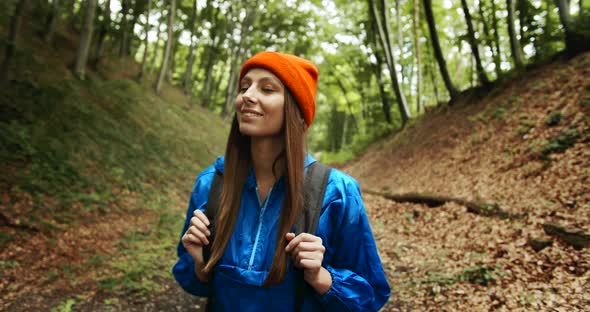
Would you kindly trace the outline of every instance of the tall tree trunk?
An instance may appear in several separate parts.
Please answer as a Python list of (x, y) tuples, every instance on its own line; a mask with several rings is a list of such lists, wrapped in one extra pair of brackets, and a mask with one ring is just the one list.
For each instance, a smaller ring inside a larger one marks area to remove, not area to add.
[(57, 23), (59, 19), (59, 9), (60, 7), (59, 0), (52, 0), (52, 6), (46, 22), (46, 29), (44, 37), (45, 42), (46, 42), (50, 45), (51, 45), (53, 41), (53, 37), (56, 29)]
[(167, 67), (170, 53), (172, 44), (174, 39), (174, 29), (173, 29), (176, 11), (176, 0), (170, 0), (170, 6), (168, 22), (168, 36), (163, 57), (161, 67), (160, 65), (160, 70), (155, 87), (156, 94), (160, 94), (162, 84), (164, 79), (167, 72)]
[(566, 50), (571, 54), (576, 54), (576, 53), (590, 49), (590, 35), (579, 31), (574, 28), (573, 23), (574, 23), (573, 18), (570, 13), (570, 4), (568, 0), (555, 0), (556, 4), (558, 8), (560, 21), (564, 29), (565, 35), (566, 46)]
[(95, 12), (96, 12), (97, 0), (87, 0), (85, 8), (84, 27), (82, 32), (74, 69), (75, 73), (82, 81), (85, 77), (85, 71), (90, 47), (93, 31)]
[(231, 63), (231, 67), (229, 81), (227, 91), (226, 102), (222, 114), (223, 117), (229, 117), (234, 103), (235, 97), (237, 96), (238, 74), (238, 67), (244, 60), (245, 48), (251, 24), (252, 26), (256, 18), (257, 1), (252, 5), (248, 6), (246, 15), (243, 22), (242, 22), (240, 34), (240, 40), (237, 46), (237, 53), (235, 53)]
[(197, 1), (193, 0), (193, 4), (191, 17), (189, 23), (189, 27), (191, 35), (189, 50), (189, 54), (187, 58), (187, 65), (185, 71), (183, 82), (184, 92), (187, 95), (192, 93), (192, 72), (194, 61), (194, 56), (195, 42), (194, 38), (196, 34), (195, 33), (195, 23), (197, 11)]
[(74, 20), (75, 12), (75, 6), (76, 0), (69, 0), (68, 3), (68, 5), (66, 9), (67, 14), (70, 21), (70, 22)]
[(165, 78), (168, 83), (172, 84), (176, 64), (176, 60), (175, 57), (178, 46), (180, 33), (172, 35), (174, 40), (173, 39), (171, 50), (169, 63), (168, 70), (166, 74)]
[(14, 56), (17, 44), (17, 40), (20, 30), (21, 25), (22, 17), (24, 13), (27, 0), (19, 0), (16, 4), (14, 12), (10, 20), (10, 30), (9, 40), (5, 52), (4, 60), (2, 62), (0, 66), (0, 83), (7, 81), (9, 78), (8, 73), (10, 65)]
[(414, 35), (415, 55), (416, 61), (416, 108), (419, 113), (421, 109), (421, 99), (422, 101), (421, 94), (422, 90), (421, 89), (422, 81), (421, 70), (420, 47), (420, 30), (419, 26), (420, 22), (419, 4), (419, 0), (414, 0), (414, 17), (413, 21)]
[(491, 1), (492, 7), (492, 27), (494, 31), (494, 38), (495, 48), (494, 59), (496, 70), (497, 77), (499, 78), (501, 75), (502, 70), (501, 69), (501, 57), (499, 29), (498, 23), (497, 12), (497, 8), (494, 0)]
[(130, 0), (121, 0), (121, 11), (122, 15), (119, 32), (120, 34), (119, 57), (122, 57), (126, 54), (128, 41), (127, 38), (129, 34), (128, 31), (128, 22), (127, 17), (130, 7)]
[(135, 0), (133, 12), (133, 17), (130, 24), (128, 28), (127, 42), (125, 45), (125, 49), (124, 53), (128, 56), (132, 55), (133, 44), (135, 37), (134, 29), (140, 14), (142, 13), (142, 2), (138, 0)]
[(457, 89), (454, 85), (452, 81), (448, 72), (447, 65), (442, 52), (439, 41), (432, 9), (432, 5), (431, 0), (423, 0), (426, 18), (428, 23), (429, 30), (433, 48), (434, 48), (434, 52), (439, 68), (442, 77), (446, 87), (450, 95), (451, 99), (450, 104), (457, 97), (459, 93)]
[(471, 49), (476, 61), (476, 66), (479, 80), (482, 85), (486, 87), (489, 85), (489, 81), (483, 67), (479, 53), (478, 45), (475, 36), (470, 12), (466, 2), (466, 0), (461, 0), (462, 5), (467, 25), (469, 41)]
[[(496, 76), (499, 78), (501, 74), (500, 61), (500, 57), (497, 49), (495, 48), (490, 31), (486, 18), (484, 10), (484, 5), (481, 0), (478, 7), (480, 17), (482, 22), (485, 39), (486, 44), (488, 45), (492, 53), (492, 57), (494, 61), (495, 67)], [(494, 9), (492, 10), (492, 14), (495, 14), (495, 5), (494, 4)], [(497, 23), (494, 24), (497, 26)]]
[(102, 55), (104, 47), (104, 43), (107, 35), (110, 28), (111, 19), (110, 14), (111, 14), (110, 7), (111, 0), (106, 0), (105, 7), (103, 16), (103, 20), (100, 27), (96, 48), (93, 59), (90, 65), (94, 68), (97, 67)]
[(379, 49), (379, 43), (377, 26), (372, 14), (370, 14), (370, 21), (371, 31), (367, 30), (367, 31), (372, 39), (371, 41), (373, 44), (374, 55), (376, 59), (377, 63), (374, 67), (377, 80), (382, 104), (382, 108), (386, 121), (390, 124), (392, 123), (391, 112), (391, 107), (388, 96), (385, 90), (385, 85), (383, 79), (383, 63)]
[(151, 61), (150, 60), (149, 72), (152, 73), (154, 68), (156, 67), (156, 62), (160, 44), (161, 36), (161, 25), (158, 20), (157, 29), (156, 42), (154, 46), (154, 50)]
[(401, 117), (402, 117), (402, 124), (405, 125), (407, 121), (411, 118), (411, 114), (409, 110), (397, 76), (397, 72), (395, 66), (395, 59), (393, 55), (390, 37), (389, 25), (386, 2), (385, 0), (381, 0), (382, 9), (380, 14), (383, 21), (382, 23), (374, 0), (369, 0), (370, 4), (370, 9), (376, 24), (379, 36), (386, 58), (386, 60), (389, 70)]
[(507, 22), (508, 24), (508, 28), (510, 43), (512, 57), (517, 71), (521, 71), (524, 67), (522, 51), (520, 44), (520, 42), (517, 38), (514, 24), (515, 20), (514, 16), (515, 14), (515, 10), (516, 0), (507, 0), (508, 18)]
[(151, 0), (148, 0), (147, 2), (146, 21), (144, 27), (145, 31), (144, 44), (144, 49), (143, 53), (141, 66), (140, 71), (138, 75), (139, 80), (143, 79), (143, 76), (146, 69), (147, 58), (149, 50), (149, 46), (148, 35), (151, 28), (149, 22), (151, 6)]

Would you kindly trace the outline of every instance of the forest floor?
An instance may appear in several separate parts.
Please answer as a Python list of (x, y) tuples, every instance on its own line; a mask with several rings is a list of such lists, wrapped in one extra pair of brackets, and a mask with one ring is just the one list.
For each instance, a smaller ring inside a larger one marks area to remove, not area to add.
[[(426, 114), (394, 137), (374, 145), (361, 156), (344, 166), (343, 170), (357, 178), (365, 191), (365, 202), (385, 269), (392, 288), (391, 298), (383, 311), (444, 310), (473, 311), (502, 310), (587, 311), (590, 306), (590, 253), (588, 247), (590, 224), (590, 54), (586, 53), (568, 61), (562, 61), (533, 70), (523, 77), (503, 84), (483, 98), (465, 98), (452, 107), (445, 107)], [(431, 208), (423, 204), (402, 203), (367, 194), (374, 191), (391, 194), (415, 193), (447, 196), (488, 203), (488, 208), (509, 212), (508, 218), (470, 213), (466, 207), (453, 202)], [(543, 225), (552, 222), (576, 228), (586, 234), (585, 248), (577, 249), (546, 233)], [(549, 246), (538, 251), (532, 249), (534, 239), (547, 242)]]

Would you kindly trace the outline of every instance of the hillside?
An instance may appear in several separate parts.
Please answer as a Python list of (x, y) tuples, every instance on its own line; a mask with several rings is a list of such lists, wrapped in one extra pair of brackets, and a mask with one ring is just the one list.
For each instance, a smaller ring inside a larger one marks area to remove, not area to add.
[(217, 116), (200, 107), (175, 87), (166, 84), (161, 95), (153, 93), (153, 74), (140, 83), (134, 80), (139, 66), (131, 59), (108, 54), (95, 70), (91, 70), (84, 81), (74, 78), (70, 71), (75, 55), (78, 33), (64, 28), (57, 34), (54, 47), (47, 47), (36, 33), (34, 19), (27, 18), (16, 55), (13, 78), (0, 88), (0, 166), (2, 173), (0, 180), (1, 195), (0, 208), (0, 310), (17, 311), (48, 310), (54, 307), (65, 308), (92, 299), (114, 304), (122, 297), (139, 300), (149, 293), (158, 293), (173, 285), (170, 269), (174, 261), (174, 250), (187, 207), (187, 198), (196, 175), (222, 153), (228, 126)]
[[(590, 255), (587, 248), (578, 250), (545, 233), (543, 225), (552, 222), (585, 230), (588, 239), (590, 214), (590, 55), (586, 53), (568, 61), (560, 61), (533, 70), (521, 77), (504, 83), (488, 95), (465, 95), (455, 106), (439, 108), (419, 118), (401, 132), (374, 145), (362, 155), (344, 167), (345, 171), (358, 178), (365, 191), (365, 199), (383, 260), (393, 288), (392, 298), (384, 310), (428, 310), (435, 306), (456, 310), (547, 310), (555, 308), (573, 311), (586, 309), (590, 304)], [(488, 203), (487, 207), (507, 212), (512, 217), (504, 218), (469, 213), (465, 206), (450, 203), (432, 209), (422, 204), (400, 203), (370, 194), (379, 192), (394, 195), (411, 193), (432, 194)], [(533, 239), (550, 246), (535, 252)]]

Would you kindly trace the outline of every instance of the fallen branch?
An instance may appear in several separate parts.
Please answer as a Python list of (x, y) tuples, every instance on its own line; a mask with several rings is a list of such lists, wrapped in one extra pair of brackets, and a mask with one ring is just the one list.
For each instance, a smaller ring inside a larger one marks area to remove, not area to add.
[(3, 225), (12, 228), (24, 230), (32, 232), (38, 232), (40, 231), (36, 228), (32, 226), (15, 222), (12, 222), (7, 216), (0, 212), (0, 225)]
[(387, 199), (397, 202), (405, 202), (419, 204), (424, 204), (432, 208), (441, 206), (448, 202), (453, 202), (467, 207), (468, 212), (484, 216), (497, 217), (504, 219), (512, 219), (520, 217), (520, 216), (502, 210), (497, 203), (480, 203), (454, 197), (422, 193), (414, 193), (396, 194), (368, 189), (363, 189), (364, 193), (381, 196)]
[(543, 228), (545, 232), (549, 235), (555, 236), (561, 239), (565, 243), (573, 247), (578, 250), (588, 247), (590, 240), (590, 234), (582, 229), (569, 226), (564, 226), (554, 222), (551, 222), (543, 224)]

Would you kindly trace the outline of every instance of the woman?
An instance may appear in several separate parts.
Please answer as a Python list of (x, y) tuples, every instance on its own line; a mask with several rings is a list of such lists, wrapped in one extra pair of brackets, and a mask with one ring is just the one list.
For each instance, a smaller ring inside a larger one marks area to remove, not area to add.
[[(390, 289), (384, 274), (364, 208), (357, 181), (334, 168), (330, 172), (316, 232), (294, 235), (294, 224), (302, 208), (302, 181), (307, 167), (316, 161), (305, 150), (305, 137), (315, 115), (315, 95), (319, 70), (311, 62), (292, 55), (274, 52), (261, 52), (245, 62), (240, 71), (239, 91), (235, 103), (236, 114), (233, 121), (224, 158), (218, 158), (216, 163), (197, 177), (190, 200), (187, 216), (178, 248), (178, 261), (173, 269), (176, 280), (190, 294), (210, 297), (210, 308), (214, 311), (341, 311), (377, 311), (389, 298)], [(211, 255), (206, 263), (203, 257), (203, 246), (209, 245), (210, 222), (204, 213), (215, 172), (223, 174), (223, 181), (215, 225), (215, 238), (211, 244)], [(306, 289), (301, 303), (296, 297), (296, 271), (302, 271)]]

